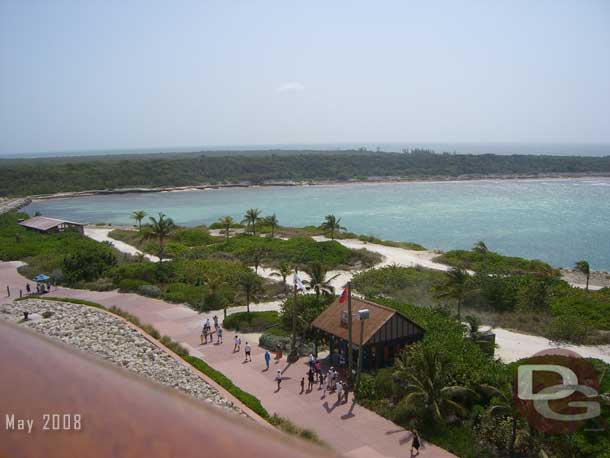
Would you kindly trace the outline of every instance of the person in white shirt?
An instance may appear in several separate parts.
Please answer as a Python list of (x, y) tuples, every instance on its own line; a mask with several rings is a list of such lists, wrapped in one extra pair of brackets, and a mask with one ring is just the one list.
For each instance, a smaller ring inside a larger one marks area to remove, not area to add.
[(337, 403), (340, 403), (341, 401), (342, 393), (343, 391), (343, 387), (341, 381), (338, 381), (336, 386), (337, 394)]
[(245, 361), (252, 361), (251, 354), (251, 347), (248, 342), (246, 342), (245, 347)]

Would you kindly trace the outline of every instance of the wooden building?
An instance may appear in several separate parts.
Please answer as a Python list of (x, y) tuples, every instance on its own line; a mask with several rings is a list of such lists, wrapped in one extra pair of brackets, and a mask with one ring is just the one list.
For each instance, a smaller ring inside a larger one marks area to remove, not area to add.
[(84, 234), (84, 224), (63, 220), (41, 216), (35, 216), (24, 221), (18, 222), (21, 226), (44, 233), (57, 232), (63, 232), (67, 230), (74, 230), (81, 234)]
[[(400, 312), (385, 306), (361, 299), (352, 297), (352, 347), (354, 362), (357, 361), (357, 354), (360, 341), (360, 333), (361, 323), (358, 319), (358, 310), (369, 309), (369, 318), (364, 321), (363, 346), (363, 370), (372, 370), (392, 365), (395, 356), (407, 345), (423, 339), (425, 330)], [(313, 321), (312, 326), (328, 339), (332, 364), (340, 367), (347, 363), (348, 327), (347, 301), (340, 303), (337, 299)]]

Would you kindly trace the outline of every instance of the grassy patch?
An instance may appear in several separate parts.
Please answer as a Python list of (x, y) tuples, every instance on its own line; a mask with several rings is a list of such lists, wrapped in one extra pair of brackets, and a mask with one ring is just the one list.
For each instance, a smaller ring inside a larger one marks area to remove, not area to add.
[(261, 312), (244, 312), (232, 314), (230, 315), (224, 320), (223, 325), (226, 329), (233, 329), (242, 333), (255, 332), (262, 332), (271, 327), (279, 324), (278, 312), (274, 311), (263, 311)]

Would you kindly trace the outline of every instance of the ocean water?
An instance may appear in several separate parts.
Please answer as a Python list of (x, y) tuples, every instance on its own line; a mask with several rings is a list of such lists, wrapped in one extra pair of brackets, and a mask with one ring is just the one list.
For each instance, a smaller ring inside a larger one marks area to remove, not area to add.
[(351, 231), (384, 239), (417, 242), (429, 248), (450, 249), (469, 249), (477, 240), (484, 240), (490, 249), (504, 254), (545, 260), (558, 267), (567, 267), (584, 258), (596, 269), (610, 270), (610, 178), (597, 179), (527, 180), (507, 180), (365, 184), (293, 187), (263, 187), (78, 197), (35, 202), (25, 209), (29, 212), (40, 211), (44, 215), (88, 223), (107, 222), (114, 224), (134, 224), (129, 218), (132, 211), (143, 209), (149, 214), (163, 212), (182, 225), (210, 224), (226, 214), (240, 220), (247, 208), (260, 208), (265, 215), (275, 213), (282, 225), (300, 226), (321, 223), (325, 215), (332, 213), (341, 218), (341, 224)]

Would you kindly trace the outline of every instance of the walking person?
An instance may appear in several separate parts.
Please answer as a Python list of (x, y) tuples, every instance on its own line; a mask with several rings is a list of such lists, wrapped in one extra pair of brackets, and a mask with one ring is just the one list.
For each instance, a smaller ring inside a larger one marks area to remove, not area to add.
[(252, 362), (251, 353), (251, 347), (247, 341), (245, 344), (245, 361), (249, 361)]
[(279, 370), (277, 370), (277, 375), (276, 373), (275, 379), (277, 383), (277, 391), (279, 391), (281, 387), (282, 375), (281, 371)]
[(234, 340), (234, 348), (233, 352), (240, 352), (241, 340), (238, 335), (235, 335)]
[(310, 353), (308, 357), (308, 362), (310, 369), (313, 369), (315, 362), (315, 357)]
[(204, 322), (204, 325), (203, 325), (200, 337), (200, 344), (203, 345), (204, 343), (204, 336), (205, 338), (205, 342), (207, 345), (207, 331)]
[(303, 376), (300, 383), (301, 389), (301, 390), (299, 394), (303, 394), (305, 387), (304, 389), (305, 385), (305, 379)]
[(282, 357), (282, 350), (281, 345), (278, 344), (276, 348), (276, 358), (275, 356), (276, 361), (279, 361)]
[(218, 330), (219, 326), (219, 321), (217, 316), (215, 314), (213, 318), (213, 319), (215, 330)]
[(345, 394), (345, 403), (348, 403), (349, 391), (350, 386), (349, 385), (346, 380), (346, 382), (344, 382), (343, 387)]
[[(418, 433), (416, 429), (414, 429), (412, 433), (413, 435), (411, 451), (411, 457), (413, 457), (419, 455), (419, 450), (421, 446), (421, 441)], [(415, 454), (414, 452), (415, 449)]]
[(341, 381), (338, 381), (336, 385), (337, 397), (337, 403), (341, 403), (343, 388)]
[(270, 362), (271, 358), (270, 354), (268, 350), (266, 350), (264, 356), (264, 358), (266, 366), (266, 370), (269, 370)]
[(319, 386), (318, 391), (322, 389), (324, 382), (324, 375), (320, 370), (319, 377)]
[(308, 386), (307, 391), (311, 393), (312, 389), (314, 382), (314, 371), (310, 368), (308, 372)]
[(31, 293), (31, 288), (29, 283), (26, 283), (26, 291), (28, 295)]
[(6, 288), (7, 290), (7, 297), (10, 297), (10, 288), (8, 284)]
[(221, 344), (223, 341), (223, 332), (221, 327), (218, 327), (217, 332), (217, 344)]

